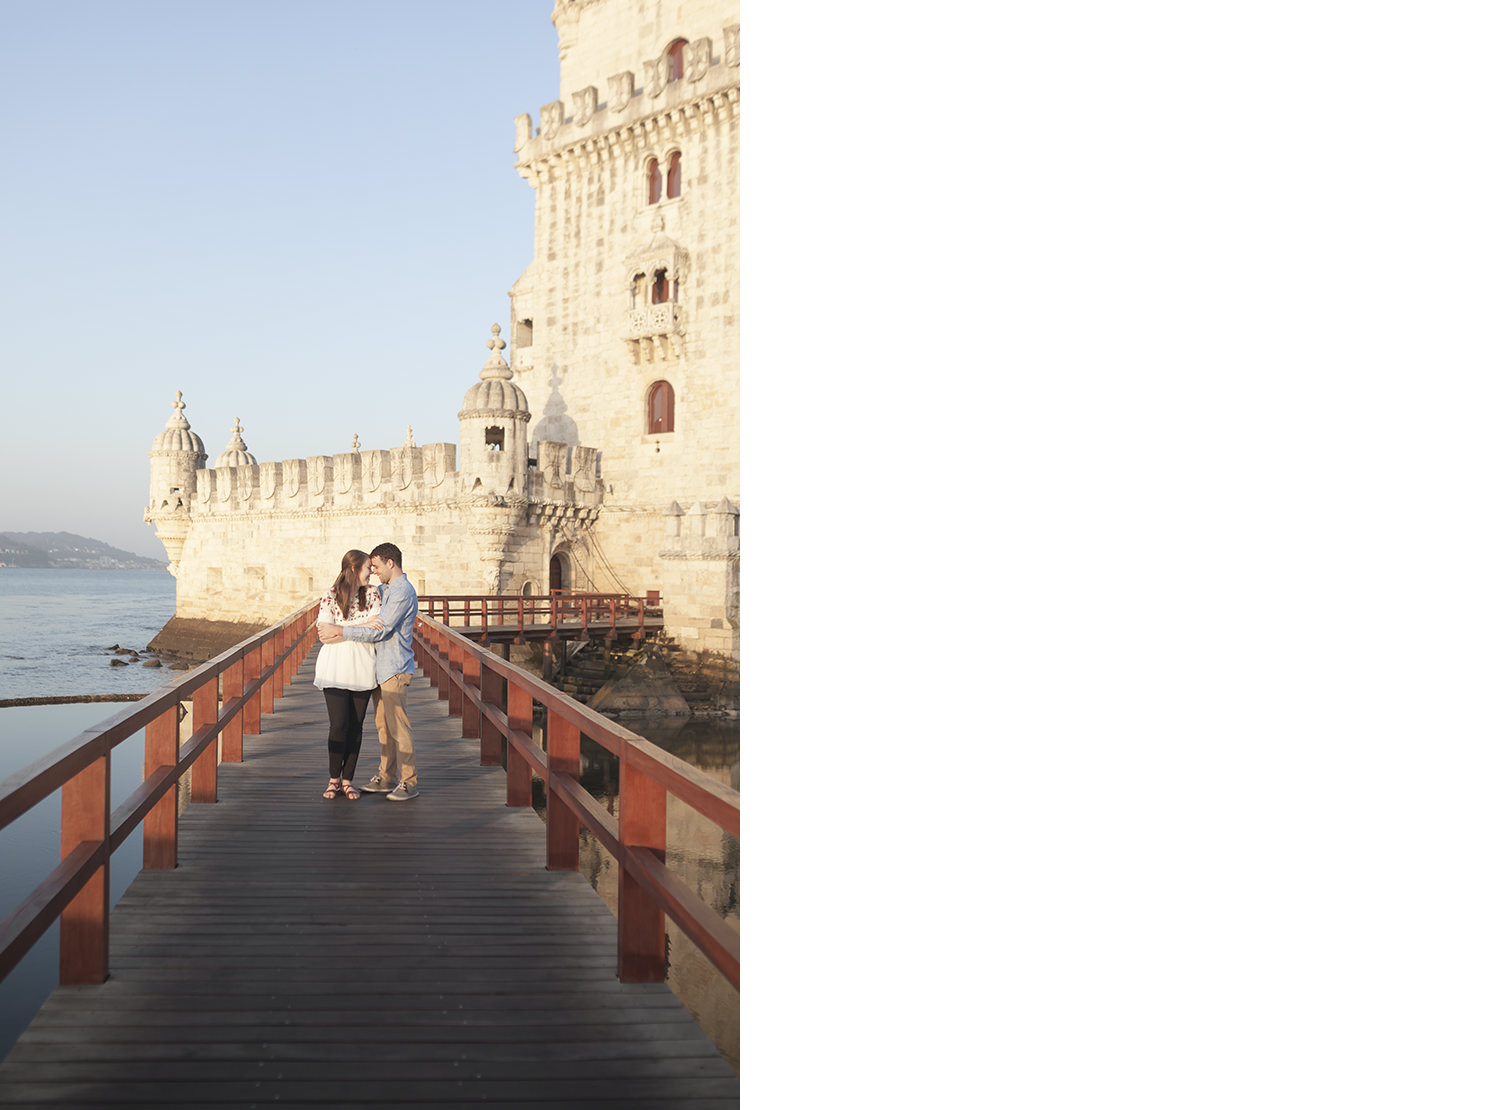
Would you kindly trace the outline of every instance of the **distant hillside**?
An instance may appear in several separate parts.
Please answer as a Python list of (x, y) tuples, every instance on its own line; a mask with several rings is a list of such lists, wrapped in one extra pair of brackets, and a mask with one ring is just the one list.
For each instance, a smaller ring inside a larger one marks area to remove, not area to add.
[(0, 534), (0, 567), (68, 568), (77, 569), (166, 569), (166, 561), (148, 558), (116, 548), (97, 540), (65, 532), (15, 532)]

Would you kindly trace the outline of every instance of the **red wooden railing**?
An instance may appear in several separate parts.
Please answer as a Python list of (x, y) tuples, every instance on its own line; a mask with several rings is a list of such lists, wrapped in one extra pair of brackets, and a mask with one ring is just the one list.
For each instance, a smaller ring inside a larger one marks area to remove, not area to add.
[[(666, 799), (670, 793), (738, 839), (740, 820), (739, 794), (652, 743), (613, 722), (430, 618), (419, 616), (413, 641), (418, 663), (447, 703), (450, 716), (462, 715), (462, 736), (479, 738), (480, 764), (507, 767), (507, 806), (530, 806), (533, 773), (546, 785), (547, 869), (577, 870), (580, 824), (619, 862), (617, 974), (623, 982), (659, 982), (665, 978), (665, 915), (669, 915), (738, 990), (739, 986), (739, 933), (665, 867)], [(619, 819), (610, 815), (580, 784), (580, 737), (586, 736), (619, 759)], [(533, 706), (539, 702), (545, 709), (545, 751), (533, 737)]]
[(472, 627), (476, 617), (481, 628), (514, 628), (516, 642), (524, 640), (526, 634), (549, 630), (575, 632), (586, 639), (592, 624), (594, 632), (607, 623), (607, 635), (639, 637), (646, 630), (648, 620), (657, 629), (662, 613), (659, 594), (653, 591), (643, 598), (617, 594), (554, 591), (548, 595), (442, 595), (421, 597), (418, 602), (419, 612), (450, 626)]
[[(177, 865), (178, 782), (191, 767), (191, 803), (217, 801), (217, 762), (241, 762), (243, 736), (259, 734), (261, 715), (268, 714), (312, 646), (317, 605), (308, 605), (266, 631), (248, 638), (0, 782), (0, 829), (55, 792), (61, 790), (61, 862), (0, 925), (0, 979), (7, 975), (54, 921), (60, 922), (60, 984), (102, 983), (108, 976), (108, 873), (110, 857), (138, 825), (143, 826), (143, 868), (170, 869)], [(111, 750), (144, 728), (144, 782), (117, 807), (110, 810)], [(190, 698), (193, 712), (193, 736), (178, 746), (178, 706)]]

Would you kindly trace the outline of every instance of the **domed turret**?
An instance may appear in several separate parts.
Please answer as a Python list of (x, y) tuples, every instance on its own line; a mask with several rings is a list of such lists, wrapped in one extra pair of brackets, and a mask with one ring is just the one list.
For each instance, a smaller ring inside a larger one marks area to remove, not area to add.
[(185, 407), (181, 391), (177, 391), (171, 415), (162, 431), (155, 437), (150, 454), (150, 478), (149, 499), (145, 514), (146, 522), (177, 512), (190, 510), (190, 503), (195, 491), (195, 471), (206, 464), (206, 455), (201, 438), (193, 432), (184, 414)]
[(157, 435), (152, 446), (153, 455), (158, 452), (184, 452), (207, 459), (203, 442), (199, 436), (193, 432), (184, 414), (185, 407), (181, 391), (177, 391), (173, 415), (167, 420), (164, 430)]
[(256, 464), (256, 459), (248, 451), (242, 436), (242, 430), (238, 416), (236, 417), (229, 442), (224, 452), (219, 455), (214, 464), (215, 468), (222, 468)]
[(520, 496), (525, 486), (527, 449), (527, 425), (531, 416), (524, 392), (514, 384), (512, 371), (501, 354), (506, 344), (500, 337), (500, 324), (491, 327), (492, 337), (486, 345), (492, 353), (480, 371), (480, 380), (467, 390), (459, 414), (459, 469), (465, 493), (489, 493), (505, 498)]
[(149, 500), (143, 519), (152, 524), (168, 555), (170, 573), (175, 575), (182, 547), (191, 523), (192, 502), (196, 492), (196, 471), (206, 464), (206, 455), (201, 438), (192, 431), (184, 414), (185, 406), (180, 390), (173, 405), (174, 411), (163, 430), (155, 437), (150, 454)]

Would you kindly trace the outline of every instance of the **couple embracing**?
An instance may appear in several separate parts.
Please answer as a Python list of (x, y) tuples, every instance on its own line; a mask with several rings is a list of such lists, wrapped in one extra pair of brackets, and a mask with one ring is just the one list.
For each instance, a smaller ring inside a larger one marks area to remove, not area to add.
[[(389, 800), (404, 801), (419, 795), (410, 724), (405, 705), (407, 689), (416, 671), (412, 643), (417, 607), (417, 594), (403, 572), (401, 549), (387, 541), (366, 552), (351, 549), (343, 557), (340, 573), (319, 604), (318, 631), (321, 645), (316, 662), (314, 685), (324, 692), (329, 716), (329, 779), (322, 796), (332, 801), (340, 794), (352, 801), (361, 796), (352, 780), (361, 744), (364, 718), (372, 700), (380, 746), (380, 768), (362, 790), (386, 795)], [(379, 578), (379, 587), (370, 586), (371, 575)]]

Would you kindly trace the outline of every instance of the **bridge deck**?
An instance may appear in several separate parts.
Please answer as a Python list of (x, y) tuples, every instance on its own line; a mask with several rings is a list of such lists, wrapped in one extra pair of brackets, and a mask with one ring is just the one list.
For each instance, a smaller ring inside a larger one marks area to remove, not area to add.
[(630, 638), (638, 632), (660, 631), (665, 625), (661, 617), (646, 617), (643, 627), (635, 623), (622, 623), (612, 627), (608, 621), (591, 620), (586, 627), (580, 622), (562, 622), (555, 625), (541, 622), (523, 624), (519, 629), (513, 620), (507, 624), (483, 624), (476, 613), (472, 624), (465, 625), (461, 617), (455, 617), (450, 627), (457, 633), (471, 639), (485, 638), (496, 644), (516, 642), (519, 635), (526, 643), (551, 639), (569, 641), (585, 638), (603, 641), (613, 638), (622, 641)]
[[(615, 918), (581, 874), (545, 871), (544, 827), (532, 809), (506, 809), (504, 771), (479, 766), (476, 747), (420, 674), (409, 694), (421, 795), (403, 804), (370, 794), (353, 803), (319, 797), (326, 778), (326, 710), (311, 681), (315, 648), (258, 736), (245, 738), (245, 763), (220, 767), (218, 804), (190, 806), (181, 819), (177, 870), (140, 872), (111, 913), (111, 977), (103, 985), (56, 988), (0, 1067), (0, 1105), (204, 1105), (349, 1106), (484, 1103), (562, 1107), (626, 1104), (693, 1107), (738, 1105), (738, 1078), (669, 989), (663, 984), (620, 984), (615, 978)], [(378, 765), (378, 740), (368, 719), (357, 779), (365, 781)]]

